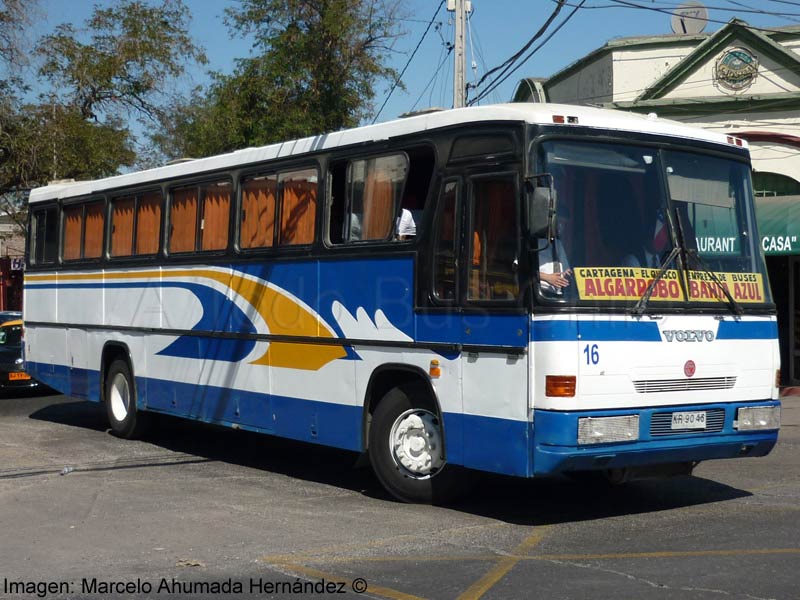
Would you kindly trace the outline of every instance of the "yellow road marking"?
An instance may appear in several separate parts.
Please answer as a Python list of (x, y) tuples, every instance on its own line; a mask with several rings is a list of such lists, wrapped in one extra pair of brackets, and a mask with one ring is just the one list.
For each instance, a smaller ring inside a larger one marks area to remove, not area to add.
[[(324, 579), (332, 582), (343, 583), (351, 588), (347, 591), (353, 591), (353, 584), (354, 578), (348, 578), (288, 562), (281, 562), (276, 564), (298, 573), (319, 579)], [(380, 586), (376, 586), (368, 582), (368, 587), (366, 592), (372, 595), (378, 595), (391, 600), (424, 600), (426, 599), (413, 595), (404, 593), (393, 589)]]
[(498, 563), (481, 578), (470, 586), (466, 591), (459, 595), (457, 600), (477, 600), (481, 597), (498, 582), (534, 547), (542, 540), (544, 534), (549, 528), (542, 527), (538, 529), (515, 548), (511, 555), (501, 558)]

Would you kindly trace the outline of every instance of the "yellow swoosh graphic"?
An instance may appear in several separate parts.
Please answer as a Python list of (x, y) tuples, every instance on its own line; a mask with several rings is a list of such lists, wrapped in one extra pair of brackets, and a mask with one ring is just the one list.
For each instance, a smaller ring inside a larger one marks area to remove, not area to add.
[[(205, 269), (180, 269), (178, 270), (126, 272), (116, 273), (57, 275), (26, 275), (25, 280), (33, 283), (49, 281), (63, 282), (87, 280), (120, 280), (145, 278), (168, 279), (175, 277), (207, 278), (226, 286), (253, 306), (269, 328), (271, 334), (278, 335), (314, 337), (332, 339), (336, 337), (331, 329), (315, 314), (286, 295), (259, 282), (234, 274)], [(270, 343), (267, 352), (250, 364), (309, 370), (318, 370), (330, 362), (346, 356), (345, 348), (337, 345), (324, 345), (274, 341)]]

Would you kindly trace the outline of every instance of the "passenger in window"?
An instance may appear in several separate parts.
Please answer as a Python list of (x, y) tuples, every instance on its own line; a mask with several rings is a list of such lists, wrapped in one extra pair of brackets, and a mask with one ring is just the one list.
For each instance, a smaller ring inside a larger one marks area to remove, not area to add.
[(349, 234), (348, 241), (357, 241), (362, 239), (362, 229), (361, 220), (359, 215), (355, 213), (351, 213), (350, 218)]
[(622, 258), (622, 266), (631, 267), (658, 268), (661, 266), (662, 256), (667, 248), (669, 243), (668, 231), (665, 221), (663, 210), (658, 209), (653, 218), (654, 225), (653, 234), (646, 239), (638, 250), (629, 253)]
[[(548, 245), (538, 252), (540, 288), (545, 295), (561, 295), (571, 282), (572, 272), (562, 240), (565, 231), (568, 230), (569, 216), (566, 212), (564, 206), (560, 204), (556, 231), (556, 235), (550, 240)], [(539, 240), (541, 244), (544, 240)]]
[(400, 215), (397, 219), (396, 224), (396, 239), (401, 240), (413, 239), (416, 235), (416, 225), (412, 214), (409, 209), (403, 208)]
[(559, 238), (555, 237), (550, 241), (549, 245), (538, 253), (539, 263), (539, 274), (541, 291), (548, 295), (559, 295), (563, 293), (563, 289), (569, 286), (572, 275), (572, 271), (568, 261), (566, 252)]

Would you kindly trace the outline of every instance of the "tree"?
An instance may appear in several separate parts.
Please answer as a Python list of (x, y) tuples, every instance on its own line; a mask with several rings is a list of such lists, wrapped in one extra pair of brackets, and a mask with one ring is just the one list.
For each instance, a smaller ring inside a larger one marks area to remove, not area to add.
[(30, 23), (32, 10), (36, 0), (0, 0), (0, 62), (8, 69), (19, 65), (25, 62), (26, 39), (22, 34)]
[(201, 156), (288, 139), (323, 133), (357, 125), (371, 110), (377, 82), (394, 77), (394, 71), (383, 64), (397, 34), (397, 3), (383, 0), (242, 0), (239, 7), (228, 9), (226, 20), (230, 30), (253, 36), (255, 56), (239, 60), (232, 75), (216, 75), (203, 100), (175, 106), (164, 134), (155, 140), (173, 159), (182, 156)]
[(96, 8), (87, 25), (91, 33), (88, 43), (81, 42), (74, 27), (68, 24), (60, 25), (54, 34), (43, 37), (36, 50), (44, 61), (39, 73), (57, 90), (64, 89), (63, 102), (77, 108), (84, 118), (99, 121), (101, 112), (116, 118), (122, 113), (134, 114), (155, 120), (160, 114), (160, 99), (169, 80), (181, 75), (189, 61), (205, 62), (205, 54), (193, 44), (187, 32), (188, 11), (181, 0), (163, 0), (162, 6), (150, 6), (139, 0), (123, 0), (115, 7), (106, 9)]
[[(138, 0), (121, 0), (111, 8), (96, 7), (84, 33), (69, 25), (62, 25), (36, 45), (36, 56), (42, 61), (38, 73), (50, 89), (43, 88), (37, 102), (24, 103), (10, 93), (0, 97), (0, 193), (29, 188), (57, 178), (87, 179), (112, 175), (135, 161), (134, 141), (125, 118), (159, 119), (168, 100), (162, 90), (168, 89), (170, 80), (180, 76), (191, 61), (206, 61), (203, 52), (194, 45), (186, 32), (189, 15), (181, 0), (165, 0), (157, 7)], [(26, 0), (0, 0), (6, 6), (23, 6)]]

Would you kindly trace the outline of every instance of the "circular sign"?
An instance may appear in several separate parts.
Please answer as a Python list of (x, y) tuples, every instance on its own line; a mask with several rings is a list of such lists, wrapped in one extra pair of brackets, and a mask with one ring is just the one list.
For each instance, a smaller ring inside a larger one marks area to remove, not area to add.
[(691, 360), (689, 360), (685, 363), (684, 368), (684, 372), (687, 377), (691, 377), (695, 374), (696, 370), (696, 366), (694, 362)]
[(740, 91), (749, 88), (757, 77), (759, 64), (757, 57), (748, 50), (743, 48), (731, 48), (726, 51), (717, 59), (715, 67), (715, 80), (722, 86), (733, 91)]
[(704, 5), (694, 0), (691, 0), (682, 4), (673, 12), (671, 20), (671, 27), (673, 32), (677, 34), (689, 35), (701, 33), (704, 29), (706, 25), (708, 17), (708, 12)]

